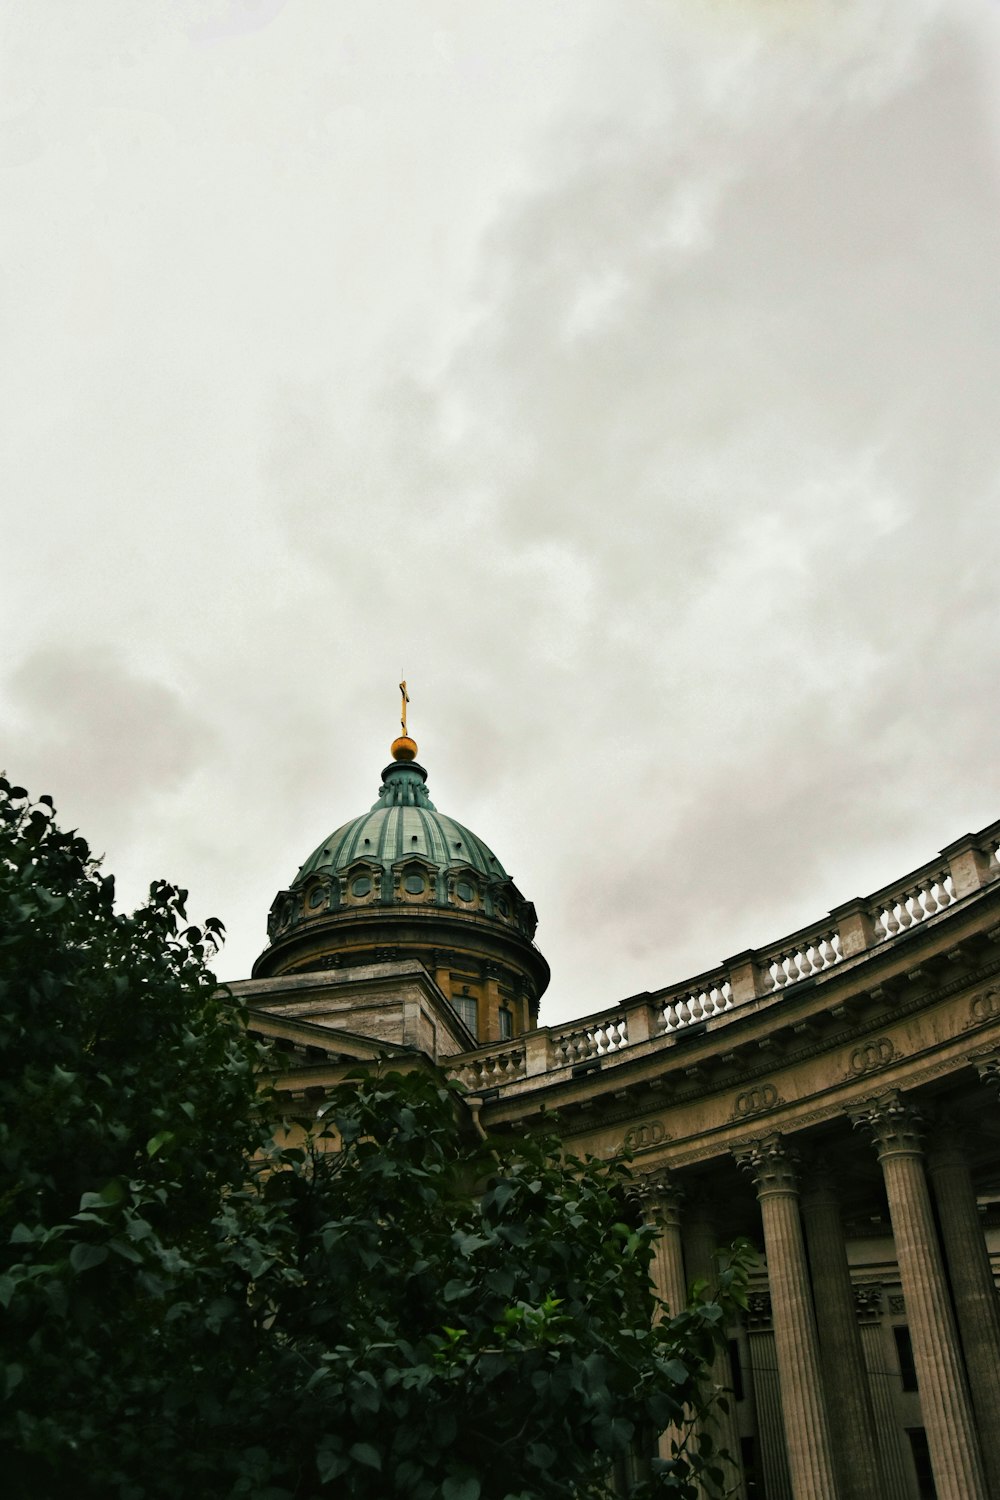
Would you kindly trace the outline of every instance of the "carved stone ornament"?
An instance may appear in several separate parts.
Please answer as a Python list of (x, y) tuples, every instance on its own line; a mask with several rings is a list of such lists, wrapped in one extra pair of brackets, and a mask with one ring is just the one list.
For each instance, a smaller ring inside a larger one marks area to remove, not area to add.
[(896, 1060), (896, 1051), (891, 1040), (885, 1036), (859, 1044), (851, 1053), (848, 1060), (847, 1078), (856, 1077), (886, 1067)]
[(770, 1326), (772, 1317), (771, 1298), (769, 1292), (759, 1291), (752, 1291), (748, 1294), (747, 1303), (747, 1316), (748, 1326), (751, 1331), (758, 1331)]
[(785, 1102), (771, 1082), (761, 1082), (753, 1085), (737, 1094), (730, 1119), (736, 1120), (747, 1119), (767, 1111)]
[(881, 1316), (882, 1306), (882, 1286), (879, 1282), (853, 1286), (853, 1293), (856, 1313), (859, 1319), (866, 1322), (875, 1321)]
[(733, 1154), (739, 1166), (753, 1176), (759, 1197), (774, 1192), (797, 1193), (797, 1185), (795, 1168), (797, 1159), (795, 1155), (785, 1144), (781, 1136), (776, 1134), (764, 1139), (752, 1142), (745, 1146), (734, 1148)]
[(991, 1084), (996, 1088), (1000, 1088), (1000, 1050), (993, 1050), (973, 1055), (972, 1059), (980, 1078), (984, 1083)]
[(904, 1315), (906, 1310), (905, 1305), (905, 1297), (901, 1294), (893, 1294), (887, 1298), (890, 1314), (897, 1316)]
[(964, 1026), (966, 1030), (979, 1026), (1000, 1016), (1000, 988), (994, 986), (975, 996), (971, 1001), (969, 1017)]
[(906, 1101), (897, 1089), (847, 1108), (847, 1113), (855, 1126), (867, 1129), (870, 1133), (879, 1157), (894, 1154), (912, 1154), (922, 1151), (920, 1117), (912, 1105)]
[(625, 1149), (631, 1152), (648, 1148), (670, 1138), (661, 1120), (657, 1119), (652, 1119), (632, 1125), (625, 1133), (623, 1142)]

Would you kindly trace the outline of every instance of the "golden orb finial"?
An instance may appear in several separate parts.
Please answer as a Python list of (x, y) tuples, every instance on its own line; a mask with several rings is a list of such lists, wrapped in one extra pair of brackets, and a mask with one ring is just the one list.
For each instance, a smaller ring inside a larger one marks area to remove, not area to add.
[(389, 751), (396, 762), (407, 762), (415, 760), (418, 749), (416, 742), (409, 736), (407, 728), (407, 706), (410, 701), (405, 678), (398, 684), (402, 695), (401, 720), (402, 735), (394, 740)]
[(415, 760), (418, 749), (416, 742), (410, 736), (406, 735), (397, 738), (393, 741), (390, 750), (393, 760), (399, 762), (407, 762)]

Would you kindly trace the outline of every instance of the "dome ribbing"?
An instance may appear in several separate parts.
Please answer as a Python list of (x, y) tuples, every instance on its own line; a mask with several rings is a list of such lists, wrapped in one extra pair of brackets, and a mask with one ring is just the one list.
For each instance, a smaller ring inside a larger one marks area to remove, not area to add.
[(492, 881), (508, 882), (510, 878), (498, 859), (481, 839), (457, 821), (439, 812), (430, 798), (425, 785), (427, 772), (415, 762), (396, 762), (385, 768), (379, 798), (368, 812), (340, 826), (317, 847), (301, 867), (291, 885), (295, 891), (313, 874), (342, 872), (360, 859), (377, 863), (388, 873), (394, 865), (410, 856), (418, 856), (442, 870), (462, 864)]

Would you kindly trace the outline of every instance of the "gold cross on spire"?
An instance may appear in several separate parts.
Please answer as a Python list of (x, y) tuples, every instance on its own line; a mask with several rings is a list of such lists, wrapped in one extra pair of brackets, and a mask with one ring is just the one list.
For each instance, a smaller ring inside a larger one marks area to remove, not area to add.
[(408, 693), (405, 678), (398, 684), (402, 695), (401, 716), (401, 724), (403, 735), (406, 736), (408, 732), (407, 727), (407, 705), (410, 701)]

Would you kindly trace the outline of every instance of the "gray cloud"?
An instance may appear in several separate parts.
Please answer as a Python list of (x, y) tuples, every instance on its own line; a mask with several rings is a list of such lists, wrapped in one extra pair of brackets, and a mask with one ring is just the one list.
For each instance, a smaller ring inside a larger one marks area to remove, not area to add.
[[(5, 409), (14, 415), (11, 545), (27, 562), (8, 615), (13, 743), (38, 790), (49, 784), (133, 882), (171, 873), (231, 926), (223, 972), (244, 975), (261, 943), (269, 898), (325, 833), (373, 801), (393, 724), (400, 668), (413, 686), (413, 724), (438, 804), (482, 833), (540, 909), (539, 940), (555, 970), (549, 1018), (584, 1012), (762, 943), (891, 878), (998, 811), (991, 705), (998, 653), (992, 565), (998, 526), (998, 171), (1000, 42), (993, 12), (978, 4), (574, 4), (436, 5), (433, 28), (400, 5), (312, 11), (267, 0), (217, 46), (191, 45), (191, 7), (141, 20), (132, 11), (46, 48), (15, 26), (37, 158), (9, 182), (24, 220), (13, 241), (23, 294), (9, 309)], [(110, 638), (129, 642), (128, 662), (102, 654)], [(58, 244), (74, 245), (70, 282)]]
[(31, 764), (34, 794), (56, 791), (63, 822), (71, 821), (96, 843), (101, 836), (118, 839), (141, 816), (151, 799), (180, 789), (214, 750), (211, 730), (188, 708), (179, 692), (132, 669), (112, 648), (49, 645), (36, 650), (10, 675), (6, 687), (12, 722), (5, 737), (10, 757), (10, 773), (18, 777), (21, 764)]

